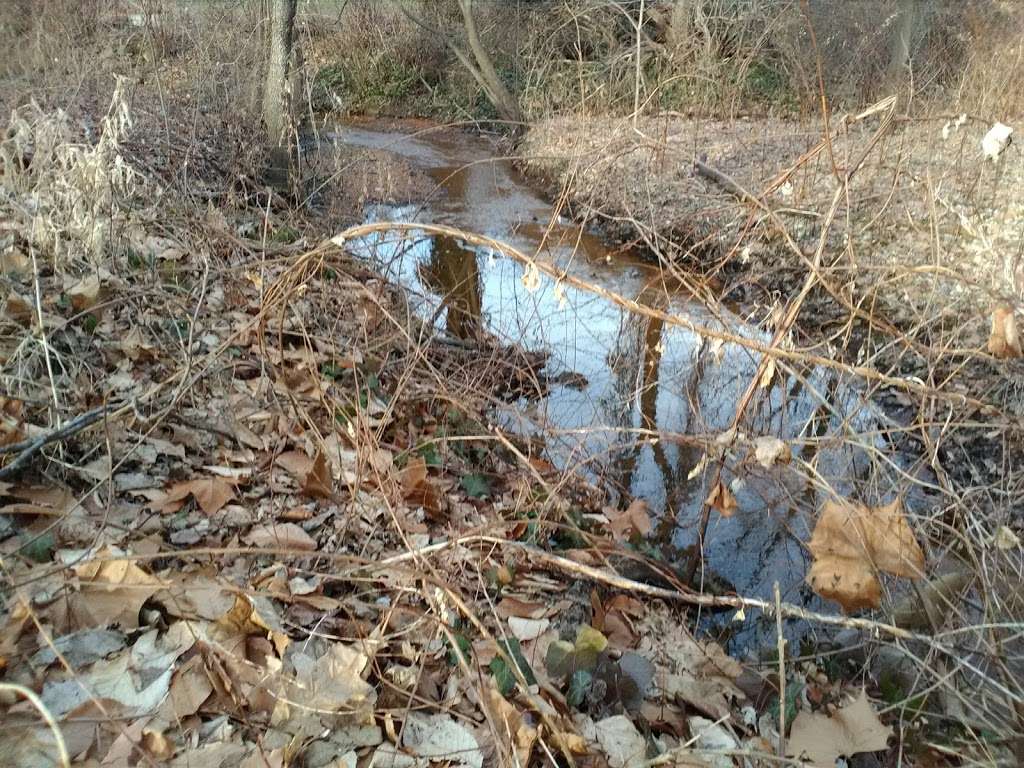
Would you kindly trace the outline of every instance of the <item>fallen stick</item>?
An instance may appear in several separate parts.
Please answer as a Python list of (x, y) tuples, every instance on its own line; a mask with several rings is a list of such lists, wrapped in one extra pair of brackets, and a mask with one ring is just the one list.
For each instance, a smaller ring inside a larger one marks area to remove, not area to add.
[(62, 441), (87, 428), (102, 418), (110, 411), (120, 406), (120, 404), (107, 404), (81, 414), (59, 428), (16, 443), (0, 447), (0, 455), (17, 452), (18, 454), (12, 462), (0, 470), (0, 479), (4, 479), (12, 475), (27, 465), (34, 455), (47, 445), (54, 442)]

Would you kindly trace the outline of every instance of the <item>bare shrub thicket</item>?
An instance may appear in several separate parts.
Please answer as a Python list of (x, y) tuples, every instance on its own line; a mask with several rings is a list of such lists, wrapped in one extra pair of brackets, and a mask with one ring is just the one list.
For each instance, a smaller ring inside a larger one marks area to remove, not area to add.
[[(999, 0), (939, 0), (908, 4), (894, 0), (865, 0), (837, 3), (826, 0), (701, 0), (694, 2), (615, 0), (569, 0), (507, 3), (491, 1), (475, 4), (481, 36), (494, 57), (500, 74), (521, 100), (528, 117), (536, 119), (567, 111), (629, 114), (638, 105), (646, 111), (674, 110), (704, 114), (760, 112), (816, 112), (819, 100), (818, 59), (829, 100), (842, 108), (868, 103), (894, 91), (940, 108), (1007, 114), (1020, 108), (1013, 82), (1019, 81), (1024, 8)], [(422, 113), (464, 117), (491, 117), (475, 83), (451, 59), (440, 40), (417, 27), (399, 12), (397, 3), (349, 3), (339, 17), (319, 14), (318, 77), (324, 105), (346, 111), (395, 109), (398, 104)], [(455, 2), (412, 4), (454, 35), (460, 32)], [(818, 57), (809, 33), (814, 29)]]
[(44, 113), (35, 103), (12, 113), (7, 129), (8, 139), (0, 144), (0, 208), (10, 220), (18, 222), (20, 230), (30, 234), (30, 245), (52, 255), (55, 262), (68, 262), (84, 256), (98, 265), (105, 259), (113, 240), (126, 224), (140, 180), (139, 174), (125, 162), (119, 148), (130, 126), (123, 80), (114, 97), (97, 142), (93, 145), (76, 141), (67, 116), (64, 112)]

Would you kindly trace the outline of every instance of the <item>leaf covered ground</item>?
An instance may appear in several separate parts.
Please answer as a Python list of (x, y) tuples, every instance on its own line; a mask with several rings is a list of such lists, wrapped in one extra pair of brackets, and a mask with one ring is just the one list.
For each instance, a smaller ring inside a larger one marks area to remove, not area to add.
[[(530, 443), (505, 434), (487, 420), (493, 403), (537, 396), (543, 354), (493, 342), (452, 343), (412, 313), (404, 295), (330, 239), (346, 221), (300, 212), (264, 191), (244, 150), (258, 138), (237, 125), (227, 132), (170, 112), (153, 123), (121, 93), (84, 119), (31, 105), (13, 112), (0, 156), (2, 400), (0, 404), (0, 557), (3, 603), (0, 619), (0, 752), (11, 765), (336, 766), (726, 766), (809, 762), (830, 767), (839, 756), (883, 764), (967, 754), (977, 761), (1007, 759), (1014, 695), (994, 673), (968, 670), (986, 691), (986, 720), (953, 720), (964, 686), (911, 695), (917, 653), (947, 665), (958, 651), (955, 640), (923, 636), (868, 619), (825, 618), (853, 633), (853, 643), (809, 646), (735, 658), (697, 628), (701, 610), (728, 610), (737, 623), (765, 610), (798, 620), (800, 612), (731, 596), (697, 595), (655, 563), (646, 565), (662, 579), (630, 580), (619, 573), (622, 561), (639, 561), (650, 523), (642, 502), (611, 509), (600, 490), (556, 470)], [(877, 571), (920, 579), (924, 555), (899, 510), (838, 504), (826, 511), (810, 544), (823, 587), (849, 608), (875, 605)], [(378, 187), (368, 171), (356, 185), (359, 200), (413, 195), (415, 182)], [(1005, 526), (987, 554), (1020, 551), (1015, 532)], [(760, 462), (788, 461), (788, 451), (774, 443), (757, 447)], [(345, 194), (347, 154), (326, 193)], [(180, 146), (188, 135), (192, 171), (183, 185)], [(880, 640), (892, 641), (897, 663), (879, 666)]]

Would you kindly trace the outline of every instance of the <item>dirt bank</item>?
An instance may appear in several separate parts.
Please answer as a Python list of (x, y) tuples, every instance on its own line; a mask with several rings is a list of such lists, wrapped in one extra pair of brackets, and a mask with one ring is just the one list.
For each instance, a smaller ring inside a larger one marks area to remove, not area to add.
[[(841, 178), (855, 172), (841, 196), (821, 260), (830, 301), (809, 304), (834, 322), (842, 322), (855, 304), (904, 329), (914, 338), (956, 324), (955, 347), (981, 349), (988, 335), (989, 315), (996, 304), (1012, 301), (1024, 291), (1024, 273), (1019, 265), (1024, 211), (1024, 153), (1012, 145), (995, 164), (984, 159), (980, 142), (990, 125), (970, 119), (960, 126), (940, 120), (884, 122), (880, 113), (847, 129), (835, 118), (831, 146), (822, 144), (822, 127), (769, 119), (720, 122), (669, 116), (632, 121), (612, 118), (559, 118), (541, 122), (530, 131), (522, 148), (524, 169), (566, 193), (576, 216), (602, 218), (610, 231), (623, 238), (643, 238), (661, 254), (698, 270), (728, 276), (728, 287), (736, 296), (770, 303), (802, 283)], [(729, 180), (761, 201), (744, 200)], [(804, 255), (787, 246), (783, 229)]]

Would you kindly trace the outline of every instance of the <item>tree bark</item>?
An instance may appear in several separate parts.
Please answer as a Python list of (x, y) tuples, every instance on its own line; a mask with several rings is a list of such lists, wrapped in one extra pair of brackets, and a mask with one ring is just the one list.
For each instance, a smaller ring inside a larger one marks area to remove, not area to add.
[(479, 71), (473, 73), (503, 120), (519, 124), (523, 123), (523, 115), (518, 102), (508, 90), (498, 74), (488, 53), (481, 42), (472, 9), (473, 0), (459, 0), (459, 5), (462, 12), (468, 42)]
[(889, 76), (895, 80), (900, 79), (911, 62), (915, 40), (918, 36), (924, 19), (924, 15), (921, 9), (917, 7), (917, 0), (899, 0), (897, 5), (896, 18), (890, 48)]
[(518, 101), (506, 87), (498, 74), (488, 53), (481, 42), (472, 9), (473, 0), (458, 0), (469, 45), (469, 52), (448, 35), (432, 27), (410, 10), (404, 2), (398, 5), (403, 14), (417, 25), (431, 33), (440, 37), (460, 62), (474, 78), (498, 113), (500, 118), (513, 124), (515, 133), (520, 131), (525, 121)]
[(288, 134), (290, 127), (288, 85), (294, 23), (298, 0), (270, 0), (270, 27), (268, 63), (265, 83), (263, 113), (271, 146), (278, 147), (287, 144)]

